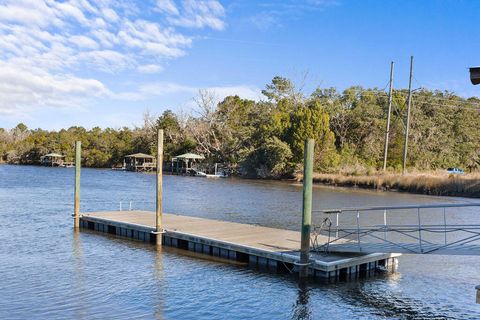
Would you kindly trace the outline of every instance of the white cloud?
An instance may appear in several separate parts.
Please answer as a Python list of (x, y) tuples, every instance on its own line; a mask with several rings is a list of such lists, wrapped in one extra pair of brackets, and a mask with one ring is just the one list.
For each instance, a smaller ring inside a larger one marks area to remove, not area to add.
[(262, 98), (261, 91), (260, 89), (253, 86), (243, 85), (237, 86), (224, 86), (205, 88), (209, 90), (213, 91), (220, 100), (221, 100), (228, 96), (237, 95), (241, 98), (246, 99), (258, 101)]
[(57, 9), (56, 14), (58, 16), (67, 18), (71, 18), (75, 19), (78, 23), (84, 24), (88, 21), (81, 10), (77, 7), (67, 2), (59, 2), (52, 6), (53, 7)]
[(191, 28), (203, 28), (208, 27), (217, 30), (223, 30), (225, 27), (224, 17), (225, 19), (225, 9), (218, 0), (185, 0), (181, 1), (181, 6), (176, 4), (171, 0), (157, 0), (157, 11), (163, 12), (169, 14), (168, 21), (176, 26)]
[(184, 93), (192, 94), (199, 90), (196, 88), (168, 82), (151, 82), (153, 83), (144, 84), (138, 87), (136, 91), (127, 92), (123, 92), (115, 94), (114, 97), (119, 100), (130, 100), (134, 101), (145, 100), (149, 98), (168, 95), (173, 94), (186, 94)]
[[(127, 70), (140, 73), (156, 73), (162, 71), (165, 61), (183, 56), (191, 46), (193, 37), (176, 30), (175, 26), (185, 26), (197, 28), (208, 27), (219, 30), (224, 28), (224, 9), (218, 1), (183, 1), (180, 6), (169, 0), (157, 1), (155, 16), (145, 14), (130, 1), (98, 0), (67, 0), (63, 1), (45, 0), (5, 0), (0, 2), (0, 114), (11, 114), (40, 107), (67, 107), (81, 102), (90, 97), (112, 96), (111, 91), (99, 80), (101, 72), (118, 73)], [(125, 97), (136, 98), (140, 95), (151, 95), (152, 86), (147, 86), (135, 93), (124, 93)], [(80, 71), (88, 70), (91, 75), (88, 79), (75, 74)], [(159, 92), (169, 93), (180, 89), (168, 86)]]
[(61, 20), (55, 16), (54, 9), (50, 7), (43, 1), (29, 0), (22, 1), (7, 1), (4, 5), (0, 5), (0, 21), (4, 22), (23, 23), (28, 22), (29, 25), (44, 27), (51, 25), (62, 25)]
[(154, 55), (158, 55), (172, 58), (184, 55), (183, 47), (188, 47), (192, 42), (191, 38), (189, 38), (177, 33), (172, 28), (161, 28), (158, 24), (149, 22), (144, 20), (137, 20), (132, 22), (128, 21), (124, 23), (118, 34), (118, 39), (128, 47), (139, 49), (145, 54)]
[(100, 82), (94, 79), (85, 79), (76, 77), (72, 75), (51, 75), (40, 70), (25, 70), (4, 63), (0, 63), (0, 114), (9, 115), (15, 115), (27, 112), (36, 107), (61, 107), (66, 108), (79, 107), (90, 98), (106, 96), (111, 94), (107, 88)]
[(70, 37), (69, 41), (76, 45), (80, 48), (87, 49), (94, 49), (92, 50), (98, 49), (99, 45), (97, 42), (90, 38), (85, 36), (80, 35), (77, 35)]
[(242, 98), (259, 101), (261, 98), (261, 90), (257, 87), (246, 85), (218, 86), (205, 87), (182, 85), (177, 83), (165, 82), (155, 82), (139, 86), (137, 91), (120, 93), (115, 95), (115, 99), (134, 100), (132, 101), (145, 100), (151, 98), (170, 95), (176, 95), (181, 94), (188, 98), (192, 98), (198, 94), (199, 90), (205, 90), (213, 92), (216, 97), (220, 100), (224, 99), (226, 96), (237, 95)]
[[(7, 0), (6, 5), (0, 5), (0, 57), (21, 56), (28, 57), (34, 60), (40, 55), (49, 55), (54, 48), (65, 46), (71, 49), (66, 57), (71, 61), (83, 62), (83, 59), (72, 59), (72, 55), (80, 55), (84, 58), (90, 56), (94, 59), (94, 65), (99, 64), (95, 54), (84, 54), (90, 50), (114, 50), (135, 60), (139, 58), (153, 62), (162, 59), (176, 58), (185, 54), (184, 49), (189, 47), (192, 41), (191, 37), (185, 36), (169, 26), (163, 26), (158, 23), (130, 16), (130, 10), (115, 7), (116, 2), (102, 1), (97, 2), (79, 1), (56, 2), (49, 0), (40, 1), (24, 0)], [(111, 61), (103, 59), (106, 65), (105, 69), (111, 69), (110, 65), (118, 60), (116, 55), (110, 55), (115, 59)], [(123, 67), (129, 67), (135, 70), (135, 65), (127, 64), (122, 64)]]
[(142, 73), (157, 73), (163, 70), (163, 67), (159, 65), (153, 64), (149, 64), (145, 65), (141, 65), (138, 67), (138, 71)]
[(117, 22), (119, 19), (119, 17), (115, 11), (109, 8), (106, 8), (102, 9), (102, 11), (103, 16), (109, 21), (112, 22)]
[(273, 27), (280, 27), (284, 24), (282, 22), (286, 20), (300, 20), (305, 13), (322, 11), (327, 8), (340, 5), (339, 0), (285, 0), (281, 1), (259, 2), (258, 7), (259, 10), (253, 15), (249, 19), (251, 23), (259, 29), (264, 31)]
[(116, 72), (124, 69), (128, 69), (135, 64), (134, 59), (128, 55), (116, 51), (110, 50), (98, 50), (94, 51), (90, 51), (79, 53), (76, 58), (78, 62), (83, 62), (88, 65), (89, 65), (98, 70), (101, 70), (105, 72), (115, 73)]
[(175, 4), (172, 0), (157, 0), (157, 11), (168, 13), (168, 14), (179, 15), (179, 12)]

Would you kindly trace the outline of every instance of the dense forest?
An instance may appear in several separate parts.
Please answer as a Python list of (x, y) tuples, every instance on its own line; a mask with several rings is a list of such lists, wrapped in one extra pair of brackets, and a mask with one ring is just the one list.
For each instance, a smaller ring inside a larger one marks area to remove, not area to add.
[[(121, 163), (124, 155), (136, 152), (155, 154), (155, 134), (158, 127), (165, 130), (165, 159), (186, 152), (196, 152), (204, 155), (209, 163), (222, 162), (239, 174), (252, 177), (275, 178), (292, 176), (300, 168), (303, 157), (303, 141), (310, 137), (316, 140), (315, 155), (316, 171), (354, 175), (371, 174), (382, 168), (388, 103), (388, 94), (380, 90), (351, 87), (339, 93), (335, 88), (317, 88), (312, 94), (306, 94), (296, 88), (290, 80), (276, 76), (263, 90), (264, 99), (260, 101), (245, 100), (238, 96), (229, 96), (219, 103), (212, 92), (200, 91), (195, 100), (197, 107), (191, 114), (177, 114), (167, 109), (159, 118), (145, 113), (143, 126), (134, 128), (111, 129), (72, 127), (58, 131), (48, 131), (40, 129), (29, 129), (22, 123), (11, 129), (0, 128), (0, 157), (5, 162), (25, 164), (37, 163), (41, 155), (51, 152), (63, 153), (72, 161), (74, 140), (82, 140), (84, 165), (91, 167), (108, 167)], [(407, 168), (421, 170), (432, 170), (450, 167), (459, 167), (472, 171), (480, 169), (480, 100), (476, 98), (464, 99), (450, 92), (417, 89), (413, 94)], [(388, 161), (388, 170), (392, 172), (401, 170), (406, 118), (407, 90), (394, 90)]]

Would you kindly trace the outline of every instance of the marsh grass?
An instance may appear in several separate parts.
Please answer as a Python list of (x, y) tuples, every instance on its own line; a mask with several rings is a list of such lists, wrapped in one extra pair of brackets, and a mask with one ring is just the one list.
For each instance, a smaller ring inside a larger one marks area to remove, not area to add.
[[(436, 171), (428, 172), (414, 172), (403, 175), (396, 173), (378, 173), (359, 175), (331, 174), (314, 173), (314, 183), (318, 183), (336, 186), (342, 186), (366, 188), (381, 190), (394, 190), (431, 195), (446, 196), (480, 197), (480, 173), (471, 173), (463, 175), (454, 175)], [(301, 180), (303, 176), (299, 175), (296, 179)]]

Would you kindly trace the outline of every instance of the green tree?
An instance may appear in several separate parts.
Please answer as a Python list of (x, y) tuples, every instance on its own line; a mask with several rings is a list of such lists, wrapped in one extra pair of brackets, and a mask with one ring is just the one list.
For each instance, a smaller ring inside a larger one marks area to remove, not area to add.
[(292, 153), (288, 144), (275, 137), (267, 139), (265, 142), (248, 155), (243, 167), (247, 175), (251, 177), (268, 178), (279, 178), (291, 175), (293, 171), (294, 167), (291, 161), (292, 157)]
[(297, 95), (294, 84), (288, 79), (280, 76), (275, 76), (272, 80), (270, 84), (267, 84), (265, 89), (261, 93), (266, 96), (270, 101), (277, 103), (284, 99), (292, 99)]
[(291, 125), (288, 131), (288, 140), (293, 156), (292, 160), (296, 163), (300, 163), (303, 161), (304, 149), (304, 141), (310, 138), (315, 139), (315, 162), (318, 169), (324, 169), (333, 164), (336, 157), (336, 151), (334, 143), (335, 139), (334, 135), (329, 126), (329, 117), (325, 110), (317, 100), (309, 100), (305, 106), (296, 110), (291, 116)]

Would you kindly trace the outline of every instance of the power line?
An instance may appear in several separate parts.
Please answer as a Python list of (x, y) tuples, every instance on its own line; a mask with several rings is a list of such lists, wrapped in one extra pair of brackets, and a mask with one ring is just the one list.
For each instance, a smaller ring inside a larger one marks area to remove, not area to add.
[[(426, 99), (430, 99), (444, 101), (451, 102), (462, 103), (476, 105), (480, 106), (480, 103), (478, 102), (473, 102), (465, 100), (456, 100), (445, 98), (438, 97), (432, 96), (430, 97), (423, 97)], [(416, 94), (418, 94), (417, 92)], [(460, 99), (462, 99), (461, 97)]]
[[(431, 105), (439, 107), (457, 108), (461, 108), (469, 110), (476, 110), (476, 109), (480, 110), (480, 103), (466, 101), (464, 100), (452, 100), (443, 98), (431, 97), (426, 97), (418, 96), (418, 93), (414, 93), (412, 89), (412, 101), (414, 101), (418, 104), (425, 105)], [(367, 91), (359, 94), (362, 96), (377, 96), (388, 97), (388, 93), (380, 91)], [(439, 100), (449, 102), (456, 105), (446, 104), (442, 105), (437, 102), (431, 101), (428, 100)], [(393, 96), (398, 98), (399, 92), (394, 90)], [(400, 93), (406, 101), (407, 98), (407, 94), (403, 92)], [(479, 108), (471, 108), (475, 106)]]
[(434, 107), (443, 108), (452, 108), (459, 109), (470, 110), (475, 111), (473, 110), (480, 111), (480, 108), (468, 107), (463, 106), (447, 105), (443, 105), (427, 102), (423, 102), (416, 100), (412, 100), (415, 101), (417, 103), (417, 107), (420, 103), (420, 105), (429, 105)]

